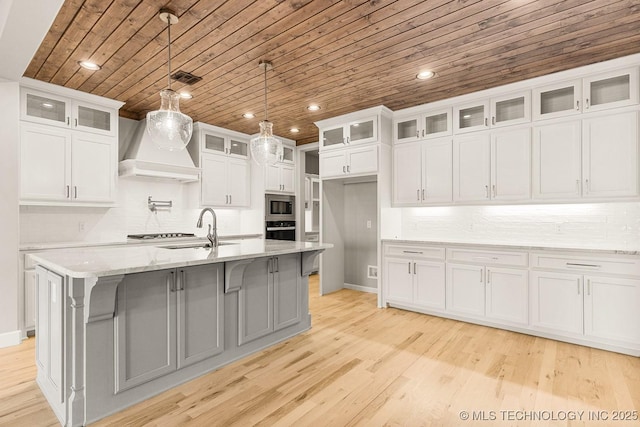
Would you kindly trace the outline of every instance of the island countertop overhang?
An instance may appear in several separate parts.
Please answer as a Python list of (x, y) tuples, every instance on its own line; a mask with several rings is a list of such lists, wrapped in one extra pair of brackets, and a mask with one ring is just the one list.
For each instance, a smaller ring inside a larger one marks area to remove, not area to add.
[(331, 244), (312, 242), (286, 241), (262, 239), (247, 239), (245, 240), (231, 241), (215, 249), (203, 248), (191, 248), (171, 249), (160, 246), (147, 246), (104, 248), (78, 248), (55, 250), (30, 255), (34, 262), (45, 267), (74, 278), (93, 278), (142, 272), (181, 267), (241, 260), (282, 255), (290, 253), (320, 251), (332, 247)]

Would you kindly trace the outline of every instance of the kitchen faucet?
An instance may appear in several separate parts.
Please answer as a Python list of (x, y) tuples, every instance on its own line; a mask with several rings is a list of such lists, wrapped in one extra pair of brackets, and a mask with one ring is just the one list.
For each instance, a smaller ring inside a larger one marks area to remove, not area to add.
[[(196, 226), (201, 229), (203, 225), (203, 216), (207, 211), (211, 213), (213, 219), (212, 225), (210, 225), (208, 225), (208, 230), (207, 239), (209, 240), (211, 248), (217, 248), (218, 246), (217, 224), (217, 220), (216, 215), (213, 209), (207, 207), (207, 208), (202, 209)], [(213, 232), (212, 230), (212, 226), (213, 225)]]

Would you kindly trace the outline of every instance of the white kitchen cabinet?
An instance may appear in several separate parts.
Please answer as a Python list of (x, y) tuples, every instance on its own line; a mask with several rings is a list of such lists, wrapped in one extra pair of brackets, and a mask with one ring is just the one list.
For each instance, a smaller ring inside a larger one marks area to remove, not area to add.
[(488, 132), (484, 132), (471, 135), (455, 137), (453, 143), (453, 200), (457, 202), (468, 201), (490, 200), (490, 192), (491, 167), (490, 136)]
[(490, 101), (477, 101), (453, 107), (453, 129), (456, 134), (480, 130), (489, 129)]
[(528, 324), (528, 274), (527, 270), (494, 267), (486, 266), (486, 301), (485, 314), (488, 319), (508, 323), (523, 325)]
[(279, 193), (286, 193), (293, 194), (295, 190), (295, 184), (294, 167), (288, 164), (283, 163), (279, 163), (275, 165), (267, 165), (265, 168), (265, 191)]
[(452, 141), (449, 137), (437, 140), (395, 145), (393, 151), (393, 201), (395, 205), (415, 206), (425, 204), (450, 202), (452, 198)]
[(531, 130), (529, 126), (524, 128), (506, 129), (491, 132), (491, 189), (490, 196), (491, 200), (527, 200), (531, 198)]
[(584, 297), (584, 332), (587, 337), (609, 341), (624, 343), (629, 343), (637, 347), (640, 346), (640, 303), (640, 280), (585, 275), (584, 279), (586, 290)]
[(21, 148), (20, 152), (21, 170), (20, 192), (22, 204), (110, 204), (115, 202), (117, 175), (117, 143), (116, 138), (82, 132), (65, 130), (54, 127), (22, 122), (21, 127)]
[(582, 87), (580, 79), (555, 83), (546, 86), (538, 87), (533, 90), (533, 116), (534, 120), (546, 119), (580, 114), (581, 110)]
[(238, 294), (238, 344), (243, 345), (268, 334), (299, 322), (302, 318), (301, 307), (301, 293), (299, 276), (300, 260), (299, 253), (274, 257), (263, 258), (254, 260), (244, 271), (243, 282)]
[(595, 75), (583, 79), (583, 88), (582, 92), (584, 97), (583, 106), (583, 112), (599, 111), (605, 109), (621, 107), (637, 104), (639, 100), (638, 79), (638, 68), (634, 67), (626, 69), (613, 71)]
[(492, 128), (497, 127), (508, 126), (527, 122), (531, 121), (531, 100), (529, 91), (522, 92), (495, 97), (490, 100), (491, 112), (491, 118), (490, 123)]
[(320, 144), (321, 150), (346, 147), (354, 145), (376, 142), (378, 139), (378, 117), (369, 117), (361, 119), (357, 119), (338, 125), (320, 129), (321, 139)]
[(351, 148), (326, 152), (320, 152), (320, 175), (322, 179), (372, 174), (378, 173), (378, 148), (375, 144), (370, 146)]
[(206, 265), (140, 273), (126, 275), (118, 286), (115, 322), (116, 394), (222, 352), (224, 348), (223, 307), (222, 302), (224, 282), (224, 264), (206, 264)]
[(478, 316), (482, 317), (485, 313), (485, 267), (478, 265), (468, 265), (447, 263), (446, 280), (446, 307), (449, 312), (464, 315)]
[(549, 200), (554, 199), (578, 199), (581, 195), (581, 182), (582, 178), (581, 167), (581, 124), (579, 120), (572, 120), (563, 122), (534, 126), (533, 133), (532, 184), (533, 198)]
[(625, 197), (638, 195), (638, 112), (630, 110), (630, 112), (601, 115), (585, 118), (582, 123), (582, 152), (583, 198)]
[(21, 87), (21, 120), (64, 128), (117, 137), (117, 131), (118, 109), (98, 105), (75, 99), (25, 87)]
[(386, 304), (398, 304), (424, 310), (434, 309), (439, 310), (445, 310), (445, 273), (444, 248), (433, 248), (414, 245), (386, 245), (384, 263), (384, 291)]
[(394, 120), (394, 142), (410, 142), (425, 139), (436, 138), (452, 134), (452, 112), (451, 108), (444, 108)]
[(249, 143), (248, 139), (239, 137), (232, 136), (217, 132), (202, 129), (200, 139), (202, 142), (201, 152), (205, 153), (220, 154), (247, 160), (249, 156)]
[(200, 159), (200, 166), (202, 171), (201, 186), (201, 206), (236, 207), (250, 206), (250, 184), (248, 178), (250, 174), (248, 161), (246, 160), (216, 154), (202, 153)]
[(579, 335), (583, 334), (583, 279), (581, 275), (554, 272), (538, 271), (531, 271), (530, 276), (530, 301), (531, 325), (535, 328), (546, 332)]

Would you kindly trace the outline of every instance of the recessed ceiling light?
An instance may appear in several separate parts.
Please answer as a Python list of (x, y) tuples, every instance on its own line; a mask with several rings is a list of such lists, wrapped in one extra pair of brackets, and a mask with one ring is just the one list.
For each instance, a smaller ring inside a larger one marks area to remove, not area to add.
[(311, 104), (306, 108), (310, 111), (316, 111), (320, 110), (320, 106), (316, 104)]
[(291, 128), (290, 131), (292, 133), (298, 133), (299, 131), (299, 129), (297, 128)]
[(92, 62), (88, 61), (78, 61), (78, 64), (82, 67), (89, 70), (96, 71), (101, 69), (101, 66)]
[(180, 92), (180, 97), (183, 99), (192, 99), (193, 97), (193, 95), (189, 93), (185, 92)]
[(253, 113), (249, 112), (243, 114), (243, 117), (247, 119), (251, 119), (255, 117), (255, 115)]
[(435, 76), (435, 72), (428, 70), (424, 70), (426, 71), (422, 71), (416, 75), (416, 78), (422, 80), (424, 80), (432, 78)]

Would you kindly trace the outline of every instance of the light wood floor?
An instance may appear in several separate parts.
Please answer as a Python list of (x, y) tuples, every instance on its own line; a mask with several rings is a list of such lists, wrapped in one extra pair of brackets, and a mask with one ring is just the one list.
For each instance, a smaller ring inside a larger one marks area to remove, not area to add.
[[(101, 426), (273, 426), (372, 426), (393, 425), (416, 426), (611, 426), (638, 426), (638, 421), (612, 421), (616, 410), (640, 411), (640, 359), (604, 351), (393, 309), (376, 309), (374, 295), (345, 290), (319, 298), (317, 278), (312, 278), (310, 299), (313, 328), (306, 333), (166, 392), (94, 424)], [(57, 421), (35, 383), (34, 340), (30, 339), (19, 346), (0, 350), (0, 425), (21, 426), (57, 426)], [(563, 418), (573, 415), (582, 421), (530, 421), (531, 416)], [(475, 412), (476, 420), (461, 420), (461, 411)], [(595, 412), (608, 417), (607, 421), (593, 421)]]

